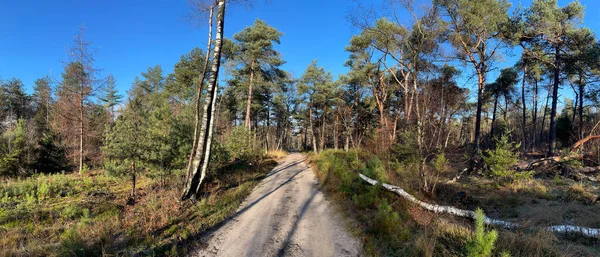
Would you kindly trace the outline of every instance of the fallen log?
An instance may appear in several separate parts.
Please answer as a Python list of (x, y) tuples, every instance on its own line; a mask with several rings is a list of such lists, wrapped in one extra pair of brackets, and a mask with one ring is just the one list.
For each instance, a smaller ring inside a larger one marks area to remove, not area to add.
[(578, 181), (587, 180), (594, 182), (598, 182), (600, 180), (588, 174), (593, 175), (600, 172), (600, 166), (588, 167), (582, 167), (580, 168), (572, 167), (564, 163), (566, 161), (578, 159), (582, 159), (584, 157), (578, 156), (571, 155), (573, 156), (559, 157), (555, 157), (543, 158), (532, 161), (528, 163), (523, 162), (519, 163), (514, 166), (518, 171), (530, 171), (540, 167), (552, 164), (558, 166), (562, 171), (562, 175)]
[(600, 135), (590, 135), (582, 139), (577, 142), (572, 146), (571, 145), (570, 151), (573, 152), (574, 150), (582, 145), (588, 141), (593, 139), (597, 139), (600, 138)]
[[(359, 174), (360, 178), (371, 185), (381, 184), (385, 189), (394, 193), (414, 203), (427, 210), (437, 213), (444, 213), (451, 214), (456, 216), (474, 219), (475, 215), (474, 211), (460, 209), (452, 206), (444, 206), (432, 204), (421, 201), (398, 186), (383, 183), (368, 177), (362, 174)], [(550, 226), (543, 229), (556, 233), (577, 233), (587, 237), (591, 237), (600, 238), (600, 229), (568, 225), (558, 225), (554, 226)], [(485, 224), (499, 226), (508, 229), (513, 229), (521, 227), (517, 223), (495, 219), (485, 216), (484, 221)]]

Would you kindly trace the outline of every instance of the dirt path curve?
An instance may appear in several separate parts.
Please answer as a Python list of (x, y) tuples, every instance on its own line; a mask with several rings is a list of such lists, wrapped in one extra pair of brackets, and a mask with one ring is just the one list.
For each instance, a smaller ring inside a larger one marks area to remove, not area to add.
[(360, 242), (349, 234), (339, 215), (334, 212), (328, 202), (318, 188), (318, 182), (312, 170), (306, 164), (304, 155), (297, 153), (292, 153), (270, 172), (264, 180), (259, 184), (242, 204), (237, 213), (225, 224), (206, 238), (206, 246), (196, 252), (193, 256), (258, 256), (262, 257), (277, 256), (359, 256), (361, 252)]

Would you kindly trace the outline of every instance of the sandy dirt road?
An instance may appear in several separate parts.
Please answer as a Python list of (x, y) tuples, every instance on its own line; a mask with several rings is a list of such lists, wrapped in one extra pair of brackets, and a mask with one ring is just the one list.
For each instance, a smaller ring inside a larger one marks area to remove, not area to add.
[(318, 182), (312, 170), (308, 167), (302, 154), (292, 153), (279, 163), (254, 190), (242, 204), (236, 214), (221, 227), (204, 238), (205, 246), (195, 252), (192, 256), (223, 256), (227, 257), (250, 256), (268, 257), (273, 256), (359, 256), (361, 252), (361, 246), (358, 240), (348, 233), (340, 215), (333, 211), (330, 205), (318, 188)]

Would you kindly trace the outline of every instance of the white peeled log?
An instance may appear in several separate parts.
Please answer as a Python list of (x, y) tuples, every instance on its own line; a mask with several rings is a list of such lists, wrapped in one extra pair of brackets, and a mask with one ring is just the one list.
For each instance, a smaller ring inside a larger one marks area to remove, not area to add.
[[(387, 190), (397, 194), (427, 210), (437, 213), (445, 213), (452, 214), (456, 216), (464, 217), (474, 219), (476, 215), (474, 211), (460, 209), (452, 206), (444, 206), (427, 203), (419, 200), (398, 186), (387, 184), (370, 178), (362, 174), (359, 174), (360, 178), (372, 185), (380, 184)], [(577, 233), (587, 237), (591, 237), (600, 238), (600, 229), (568, 225), (557, 225), (555, 226), (550, 226), (545, 228), (545, 230), (557, 233)], [(519, 224), (512, 222), (495, 219), (485, 216), (484, 221), (485, 224), (499, 226), (508, 229), (515, 229), (519, 227)]]

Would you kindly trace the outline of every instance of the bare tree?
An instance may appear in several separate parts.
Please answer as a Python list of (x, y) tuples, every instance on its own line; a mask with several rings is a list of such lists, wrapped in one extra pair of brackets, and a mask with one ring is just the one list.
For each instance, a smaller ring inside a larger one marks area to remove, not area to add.
[[(87, 110), (90, 105), (91, 97), (95, 91), (99, 89), (102, 85), (94, 76), (99, 70), (94, 67), (94, 56), (95, 52), (88, 49), (92, 42), (84, 40), (85, 25), (81, 25), (79, 33), (74, 38), (74, 45), (67, 50), (70, 57), (70, 61), (66, 63), (62, 83), (60, 83), (58, 93), (57, 110), (58, 116), (55, 120), (55, 128), (71, 151), (80, 174), (83, 172), (84, 160), (86, 156), (85, 145), (88, 136), (90, 125)], [(94, 132), (89, 135), (95, 135)], [(77, 150), (77, 154), (73, 153)]]

